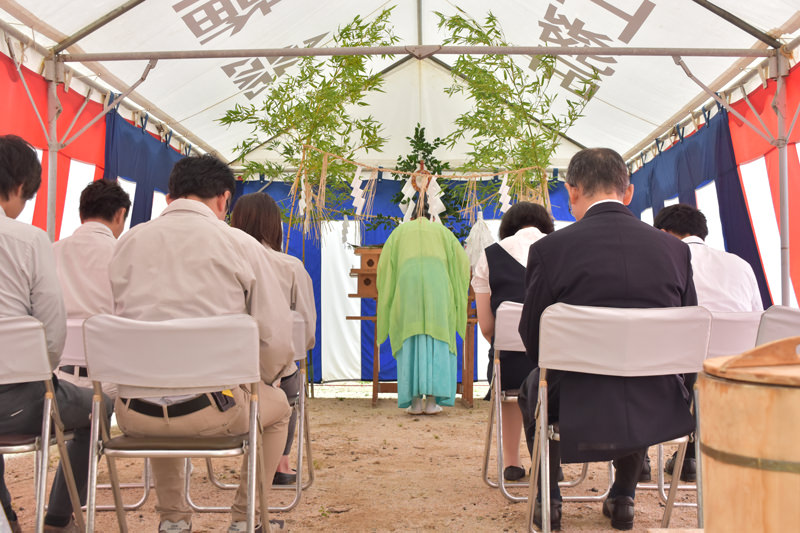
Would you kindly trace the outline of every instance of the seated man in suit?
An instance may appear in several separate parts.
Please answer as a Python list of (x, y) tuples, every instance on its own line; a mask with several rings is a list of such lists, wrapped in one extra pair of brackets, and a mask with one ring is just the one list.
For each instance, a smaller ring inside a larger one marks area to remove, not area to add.
[[(690, 246), (693, 277), (698, 300), (698, 304), (713, 312), (753, 312), (764, 311), (760, 291), (751, 265), (737, 255), (709, 247), (704, 243), (708, 233), (707, 221), (703, 213), (694, 207), (686, 204), (677, 204), (665, 207), (658, 212), (654, 220), (655, 227), (678, 238)], [(680, 480), (691, 482), (696, 482), (696, 462), (694, 446), (688, 446)], [(669, 474), (673, 474), (675, 455), (666, 462), (665, 471)], [(686, 375), (687, 389), (692, 390), (696, 378), (696, 374)]]
[[(626, 207), (634, 195), (627, 167), (620, 155), (610, 149), (593, 148), (580, 151), (571, 159), (566, 176), (566, 186), (575, 223), (542, 238), (530, 247), (526, 275), (526, 294), (519, 329), (529, 357), (538, 367), (539, 319), (546, 307), (557, 302), (600, 307), (645, 308), (697, 305), (688, 245), (636, 219)], [(561, 442), (551, 442), (551, 527), (559, 530), (561, 519), (561, 497), (557, 483), (557, 472), (561, 458), (566, 462), (616, 460), (617, 476), (603, 507), (603, 514), (611, 518), (611, 526), (617, 529), (633, 528), (635, 491), (647, 446), (689, 433), (694, 424), (686, 402), (688, 395), (680, 378), (675, 376), (622, 377), (549, 371), (549, 418), (560, 424)], [(538, 373), (535, 369), (522, 384), (520, 400), (529, 446), (534, 430), (534, 412), (537, 399)], [(541, 508), (535, 507), (537, 524), (541, 524)]]
[[(70, 236), (53, 243), (57, 271), (63, 294), (68, 319), (84, 319), (96, 313), (112, 313), (112, 302), (111, 287), (108, 276), (108, 266), (118, 238), (124, 230), (125, 220), (131, 205), (129, 196), (118, 183), (102, 179), (93, 182), (85, 187), (80, 196), (79, 212), (82, 225)], [(62, 365), (56, 373), (60, 380), (91, 388), (92, 384), (85, 366)], [(116, 394), (116, 386), (104, 383), (104, 392), (113, 398)]]

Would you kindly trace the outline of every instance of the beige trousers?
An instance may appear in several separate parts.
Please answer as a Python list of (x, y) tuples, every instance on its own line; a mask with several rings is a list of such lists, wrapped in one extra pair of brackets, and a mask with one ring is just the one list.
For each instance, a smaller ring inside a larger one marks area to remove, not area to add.
[[(233, 392), (236, 405), (224, 412), (219, 411), (215, 404), (190, 414), (174, 418), (153, 417), (131, 410), (118, 398), (115, 404), (115, 411), (119, 427), (124, 433), (133, 437), (162, 436), (182, 437), (240, 435), (247, 432), (249, 413), (249, 393), (238, 387)], [(267, 384), (259, 383), (259, 420), (261, 428), (262, 459), (265, 466), (266, 484), (270, 484), (282, 454), (286, 439), (291, 409), (282, 390)], [(184, 520), (191, 523), (192, 512), (185, 498), (185, 472), (184, 459), (154, 458), (151, 462), (158, 502), (156, 508), (161, 520), (179, 521)], [(245, 520), (247, 500), (247, 473), (245, 456), (242, 463), (240, 487), (237, 491), (231, 511), (233, 521)]]

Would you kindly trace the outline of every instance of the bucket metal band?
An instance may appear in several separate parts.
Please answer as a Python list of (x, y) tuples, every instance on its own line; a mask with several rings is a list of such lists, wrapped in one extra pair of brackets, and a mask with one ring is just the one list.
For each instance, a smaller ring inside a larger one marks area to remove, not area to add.
[(718, 450), (707, 445), (701, 442), (700, 447), (702, 453), (715, 460), (724, 463), (744, 467), (775, 472), (781, 472), (795, 474), (800, 474), (800, 462), (777, 460), (746, 456)]

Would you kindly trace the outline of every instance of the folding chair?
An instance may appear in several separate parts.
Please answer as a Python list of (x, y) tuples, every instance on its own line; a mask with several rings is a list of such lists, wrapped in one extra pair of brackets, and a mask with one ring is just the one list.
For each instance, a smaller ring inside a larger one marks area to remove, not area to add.
[[(534, 440), (534, 469), (531, 479), (540, 479), (542, 531), (550, 532), (549, 449), (546, 440), (561, 438), (547, 421), (547, 369), (594, 374), (630, 377), (693, 373), (700, 370), (708, 348), (712, 318), (710, 312), (701, 307), (640, 309), (607, 308), (579, 306), (557, 303), (547, 308), (541, 316), (539, 360), (540, 376), (536, 434)], [(689, 435), (671, 442), (680, 442), (673, 477), (679, 479)], [(668, 525), (678, 485), (672, 482), (662, 522), (662, 528)], [(528, 531), (535, 531), (533, 521), (537, 484), (531, 483), (529, 496)]]
[[(712, 319), (707, 358), (737, 354), (752, 349), (755, 345), (758, 328), (763, 312), (711, 312)], [(639, 484), (637, 488), (642, 489), (656, 489), (661, 503), (666, 503), (668, 499), (666, 491), (671, 485), (665, 483), (664, 472), (664, 461), (663, 444), (659, 444), (657, 459), (658, 470), (657, 475), (657, 484)], [(700, 507), (699, 513), (702, 513), (702, 503), (699, 497), (697, 502), (674, 502), (674, 507)], [(678, 484), (678, 490), (697, 490), (697, 484)], [(697, 467), (697, 476), (700, 480), (701, 467), (700, 462), (700, 454), (696, 453)], [(673, 482), (680, 483), (679, 478), (673, 475)]]
[[(482, 470), (482, 476), (485, 483), (494, 489), (499, 487), (504, 497), (513, 502), (527, 501), (527, 495), (518, 496), (510, 493), (508, 488), (528, 488), (528, 482), (507, 482), (503, 475), (505, 467), (503, 452), (504, 435), (502, 428), (502, 401), (517, 401), (519, 390), (501, 391), (500, 351), (526, 351), (518, 330), (523, 304), (514, 302), (503, 302), (496, 311), (493, 356), (493, 377), (491, 385), (491, 406), (487, 425)], [(489, 478), (489, 466), (493, 436), (497, 444), (497, 483)], [(589, 464), (585, 464), (581, 474), (576, 480), (567, 481), (558, 483), (563, 487), (570, 487), (578, 485), (586, 478)]]
[[(37, 533), (43, 531), (44, 526), (46, 483), (50, 445), (57, 444), (77, 525), (83, 529), (84, 523), (79, 497), (65, 443), (72, 436), (64, 433), (64, 429), (55, 400), (55, 392), (52, 380), (52, 371), (48, 355), (44, 326), (35, 318), (28, 316), (0, 318), (0, 342), (3, 347), (0, 358), (0, 384), (11, 384), (38, 381), (44, 382), (45, 392), (42, 416), (41, 432), (36, 434), (14, 434), (0, 435), (0, 455), (35, 452), (34, 478), (36, 516), (35, 521)], [(55, 438), (51, 438), (51, 421), (55, 431)]]
[[(306, 380), (305, 369), (301, 364), (299, 371), (301, 384), (297, 401), (293, 407), (298, 412), (297, 437), (298, 447), (296, 471), (297, 473), (295, 485), (273, 485), (272, 490), (295, 490), (294, 499), (286, 505), (269, 507), (269, 512), (283, 512), (292, 510), (299, 503), (302, 491), (307, 489), (313, 484), (315, 477), (311, 452), (311, 444), (306, 407), (306, 397), (305, 384)], [(296, 350), (295, 361), (303, 361), (306, 353), (304, 349), (306, 345), (305, 331), (306, 323), (300, 313), (292, 311), (293, 321), (293, 343)], [(226, 508), (218, 506), (205, 506), (195, 503), (192, 499), (190, 493), (190, 481), (189, 474), (192, 468), (187, 462), (186, 489), (186, 495), (189, 506), (196, 512), (224, 512)], [(217, 479), (213, 469), (211, 458), (206, 458), (206, 464), (209, 480), (219, 489), (236, 490), (239, 485), (235, 483), (224, 483)], [(303, 465), (307, 465), (308, 477), (307, 482), (302, 480)]]
[[(92, 423), (92, 441), (97, 443), (91, 450), (88, 501), (88, 530), (93, 531), (99, 457), (230, 457), (248, 454), (248, 476), (247, 529), (254, 532), (257, 469), (258, 449), (258, 424), (259, 342), (257, 325), (250, 315), (235, 315), (147, 322), (106, 315), (95, 315), (84, 322), (84, 339), (89, 372), (95, 388)], [(109, 439), (108, 428), (100, 426), (101, 417), (100, 382), (117, 383), (120, 396), (128, 398), (148, 398), (187, 394), (200, 394), (234, 388), (248, 383), (250, 391), (248, 433), (231, 437), (159, 437), (137, 438), (126, 436)], [(114, 472), (110, 471), (117, 507), (120, 530), (126, 532), (127, 526), (118, 495), (118, 481)], [(262, 521), (268, 520), (265, 490), (261, 490)]]
[[(78, 376), (74, 383), (79, 386), (92, 387), (91, 380), (88, 379), (87, 366), (84, 348), (83, 329), (84, 319), (67, 319), (67, 324), (65, 344), (59, 363), (59, 372), (68, 373)], [(143, 489), (141, 497), (135, 503), (123, 505), (126, 511), (136, 510), (143, 506), (150, 494), (151, 477), (149, 467), (149, 459), (145, 459), (141, 483), (126, 483), (120, 484), (120, 489)], [(113, 399), (116, 398), (116, 385), (103, 383), (103, 391)], [(115, 511), (117, 506), (111, 505), (97, 505), (96, 511)], [(111, 489), (111, 484), (99, 484), (98, 489)]]
[(773, 305), (763, 313), (758, 329), (756, 344), (757, 346), (788, 337), (800, 336), (800, 310), (785, 306)]

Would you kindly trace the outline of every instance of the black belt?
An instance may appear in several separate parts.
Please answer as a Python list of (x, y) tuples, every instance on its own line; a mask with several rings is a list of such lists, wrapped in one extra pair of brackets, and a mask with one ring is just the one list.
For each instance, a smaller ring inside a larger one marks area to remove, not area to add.
[[(193, 413), (211, 405), (211, 400), (204, 394), (193, 399), (187, 401), (166, 406), (166, 410), (167, 416), (171, 418), (183, 416)], [(144, 415), (154, 417), (164, 417), (164, 406), (137, 399), (129, 399), (120, 398), (126, 404), (128, 408)]]
[[(73, 365), (64, 365), (59, 368), (59, 370), (68, 374), (75, 375), (75, 371), (76, 367)], [(82, 366), (77, 366), (79, 377), (88, 377), (88, 372), (86, 367)]]

